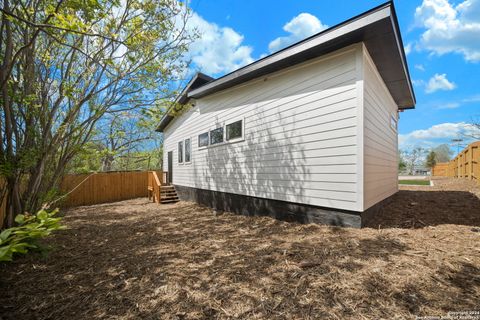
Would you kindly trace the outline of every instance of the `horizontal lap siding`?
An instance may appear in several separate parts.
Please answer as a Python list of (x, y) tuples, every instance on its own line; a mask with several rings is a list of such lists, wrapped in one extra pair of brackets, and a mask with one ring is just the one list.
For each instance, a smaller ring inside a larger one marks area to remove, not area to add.
[[(358, 47), (353, 47), (296, 67), (281, 71), (222, 92), (197, 100), (195, 107), (173, 121), (167, 128), (164, 134), (165, 164), (167, 151), (173, 151), (173, 182), (177, 185), (308, 204), (350, 210), (357, 210), (357, 162), (356, 75), (355, 52)], [(245, 120), (245, 141), (198, 149), (198, 135), (237, 118)], [(192, 164), (178, 164), (177, 142), (192, 137)]]
[(390, 116), (397, 118), (397, 107), (366, 50), (365, 48), (364, 67), (364, 132), (364, 209), (367, 209), (377, 203), (398, 191), (398, 177), (397, 132), (391, 126)]

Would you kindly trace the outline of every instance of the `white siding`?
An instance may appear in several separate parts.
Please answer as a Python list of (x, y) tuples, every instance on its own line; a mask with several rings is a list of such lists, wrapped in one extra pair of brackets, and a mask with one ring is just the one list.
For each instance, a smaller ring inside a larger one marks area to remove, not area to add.
[[(349, 210), (362, 210), (363, 196), (357, 191), (363, 188), (357, 174), (360, 163), (358, 157), (358, 104), (364, 101), (359, 101), (357, 92), (359, 69), (358, 56), (362, 49), (362, 45), (355, 45), (300, 65), (286, 69), (195, 101), (195, 107), (173, 120), (164, 132), (164, 164), (167, 165), (167, 152), (173, 150), (173, 183), (178, 185), (240, 194)], [(245, 123), (245, 141), (198, 149), (198, 135), (218, 126), (242, 118)], [(178, 164), (177, 142), (192, 137), (192, 162), (188, 164)]]
[[(164, 132), (164, 168), (168, 171), (167, 152), (173, 150), (173, 184), (191, 187), (349, 210), (362, 211), (398, 191), (397, 176), (397, 130), (391, 126), (391, 116), (397, 117), (397, 107), (364, 46), (360, 43), (297, 66), (286, 69), (195, 101), (195, 107), (174, 119)], [(225, 124), (240, 119), (244, 120), (245, 140), (204, 148), (198, 148), (198, 135)], [(188, 164), (178, 164), (178, 142), (188, 138), (192, 138), (192, 162)]]
[(391, 119), (392, 115), (398, 122), (397, 106), (386, 86), (379, 74), (366, 48), (364, 48), (364, 209), (368, 208), (398, 191), (398, 160), (397, 156), (398, 140), (397, 129), (391, 126)]

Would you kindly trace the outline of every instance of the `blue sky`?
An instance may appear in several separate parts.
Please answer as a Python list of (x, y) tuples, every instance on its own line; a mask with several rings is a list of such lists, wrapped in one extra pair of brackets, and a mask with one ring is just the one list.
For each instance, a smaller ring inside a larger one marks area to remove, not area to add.
[[(430, 147), (464, 135), (478, 134), (469, 124), (476, 120), (480, 121), (480, 0), (449, 1), (445, 0), (429, 0), (415, 1), (399, 0), (395, 3), (411, 76), (417, 99), (416, 109), (403, 112), (400, 117), (399, 130), (400, 149), (416, 146)], [(334, 1), (238, 0), (209, 1), (205, 0), (194, 0), (189, 3), (194, 12), (189, 24), (200, 32), (201, 38), (190, 47), (190, 55), (196, 69), (215, 77), (225, 74), (277, 50), (379, 5), (385, 1), (356, 1), (338, 0)]]

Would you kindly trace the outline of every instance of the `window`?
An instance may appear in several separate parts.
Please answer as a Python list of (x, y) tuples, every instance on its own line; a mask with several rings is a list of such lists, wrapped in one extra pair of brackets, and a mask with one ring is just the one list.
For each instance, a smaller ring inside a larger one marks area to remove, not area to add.
[(223, 135), (224, 129), (225, 128), (221, 127), (210, 131), (210, 143), (211, 145), (218, 144), (223, 142)]
[(200, 147), (204, 147), (209, 145), (209, 134), (210, 133), (206, 132), (201, 134), (198, 136), (198, 146)]
[(183, 141), (180, 141), (178, 144), (178, 163), (183, 163)]
[(223, 144), (225, 141), (230, 142), (234, 142), (243, 141), (244, 135), (244, 119), (240, 120), (237, 120), (233, 122), (228, 122), (224, 125), (208, 132), (205, 132), (198, 135), (198, 148), (207, 147), (211, 145)]
[(397, 130), (397, 125), (398, 123), (396, 118), (395, 115), (391, 115), (391, 125), (392, 129)]
[(242, 138), (242, 133), (243, 129), (242, 124), (242, 120), (240, 120), (226, 125), (226, 139), (227, 141), (239, 138)]
[(185, 142), (185, 162), (187, 163), (191, 162), (191, 141), (190, 139), (186, 139)]

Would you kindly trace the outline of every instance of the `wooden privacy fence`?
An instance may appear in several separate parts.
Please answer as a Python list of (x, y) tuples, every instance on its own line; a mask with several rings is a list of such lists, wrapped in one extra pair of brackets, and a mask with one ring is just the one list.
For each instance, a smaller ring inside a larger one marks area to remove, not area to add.
[(437, 163), (432, 169), (432, 176), (447, 176), (447, 172), (449, 164), (450, 163)]
[(84, 205), (88, 205), (125, 200), (140, 197), (147, 197), (148, 171), (128, 171), (124, 172), (112, 172), (88, 174), (66, 175), (61, 183), (61, 190), (65, 193), (69, 192), (66, 198), (62, 203), (62, 206), (69, 207)]
[[(63, 179), (60, 188), (62, 194), (67, 194), (65, 198), (56, 205), (63, 207), (71, 207), (85, 205), (90, 205), (130, 199), (140, 197), (147, 197), (148, 193), (147, 189), (148, 183), (148, 171), (127, 171), (123, 172), (111, 172), (87, 174), (80, 174), (66, 175)], [(0, 202), (0, 229), (2, 226), (6, 210), (6, 197)], [(164, 178), (163, 171), (157, 171), (158, 176)], [(1, 179), (0, 183), (5, 183)]]
[(442, 175), (449, 177), (474, 179), (479, 181), (480, 177), (480, 141), (471, 144), (459, 153), (454, 159), (447, 163), (440, 163), (435, 166), (432, 171), (433, 175), (438, 176)]

